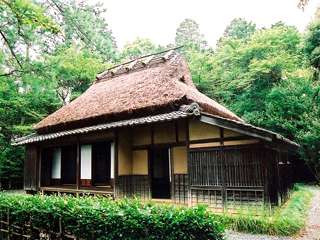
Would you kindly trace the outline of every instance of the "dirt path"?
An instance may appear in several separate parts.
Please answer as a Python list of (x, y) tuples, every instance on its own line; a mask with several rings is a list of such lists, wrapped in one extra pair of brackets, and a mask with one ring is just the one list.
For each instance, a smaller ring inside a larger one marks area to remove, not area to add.
[(311, 201), (311, 207), (309, 211), (308, 212), (308, 217), (306, 229), (300, 237), (296, 238), (298, 240), (320, 240), (320, 188), (315, 186), (307, 186), (308, 189), (313, 192), (314, 196)]

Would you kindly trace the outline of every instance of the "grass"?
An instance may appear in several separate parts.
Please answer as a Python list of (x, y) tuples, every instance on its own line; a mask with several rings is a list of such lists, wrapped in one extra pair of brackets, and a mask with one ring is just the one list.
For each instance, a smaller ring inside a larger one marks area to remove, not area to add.
[(274, 209), (272, 211), (268, 210), (262, 210), (258, 216), (256, 211), (244, 210), (236, 215), (227, 214), (221, 215), (221, 220), (225, 227), (237, 231), (255, 234), (261, 234), (285, 236), (290, 236), (299, 234), (304, 229), (305, 229), (307, 217), (307, 211), (310, 206), (310, 201), (313, 195), (310, 191), (305, 189), (299, 185), (295, 185), (295, 190), (288, 202), (282, 206)]

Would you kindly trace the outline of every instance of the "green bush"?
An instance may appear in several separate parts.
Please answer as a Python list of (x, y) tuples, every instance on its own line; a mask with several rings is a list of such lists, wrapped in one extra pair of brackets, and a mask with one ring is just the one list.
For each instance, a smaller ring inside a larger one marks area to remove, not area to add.
[(76, 198), (68, 195), (60, 196), (29, 195), (0, 193), (0, 217), (4, 218), (6, 214), (10, 214), (11, 220), (16, 224), (28, 224), (32, 215), (32, 224), (39, 228), (59, 232), (59, 218), (61, 218), (64, 229), (68, 234), (73, 234), (85, 239), (93, 238), (96, 239), (224, 239), (224, 231), (221, 225), (207, 207), (201, 205), (191, 208), (169, 205), (157, 205), (150, 202), (142, 202), (137, 199), (130, 199), (114, 200), (103, 197), (93, 197), (87, 196)]
[(302, 188), (298, 185), (295, 185), (295, 191), (287, 203), (283, 206), (274, 209), (270, 212), (269, 210), (261, 211), (257, 214), (257, 211), (246, 211), (235, 216), (226, 214), (220, 216), (222, 222), (226, 228), (231, 228), (232, 230), (246, 232), (256, 234), (278, 235), (285, 236), (291, 236), (300, 233), (305, 227), (306, 222), (307, 218), (307, 211), (310, 205), (310, 201), (313, 194), (308, 190)]

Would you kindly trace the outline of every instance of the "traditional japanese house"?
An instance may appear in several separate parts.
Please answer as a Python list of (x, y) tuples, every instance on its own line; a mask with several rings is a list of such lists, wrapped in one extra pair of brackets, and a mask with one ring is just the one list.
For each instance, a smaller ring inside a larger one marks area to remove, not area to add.
[(272, 203), (279, 204), (285, 200), (292, 185), (291, 156), (298, 150), (299, 146), (278, 134), (247, 124), (233, 113), (197, 90), (191, 78), (190, 71), (184, 56), (180, 53), (173, 50), (158, 55), (154, 55), (134, 61), (100, 73), (87, 91), (69, 104), (58, 110), (34, 126), (36, 133), (16, 140), (15, 145), (26, 145), (24, 180), (24, 189), (28, 191), (109, 194), (117, 198), (136, 195), (142, 199), (160, 199), (191, 206), (198, 203), (207, 203), (218, 212), (234, 208), (243, 204), (260, 205)]

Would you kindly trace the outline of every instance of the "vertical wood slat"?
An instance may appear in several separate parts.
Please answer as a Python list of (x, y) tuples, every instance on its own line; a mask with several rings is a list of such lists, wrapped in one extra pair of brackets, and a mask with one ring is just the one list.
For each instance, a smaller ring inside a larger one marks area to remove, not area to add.
[[(65, 239), (65, 237), (73, 239), (79, 239), (79, 237), (77, 236), (66, 234), (63, 229), (64, 229), (61, 218), (59, 218), (59, 232), (55, 232), (50, 230), (42, 229), (36, 228), (38, 227), (33, 226), (32, 221), (32, 216), (29, 217), (29, 224), (26, 224), (22, 223), (21, 226), (17, 226), (12, 224), (12, 222), (10, 218), (10, 214), (6, 214), (7, 221), (3, 221), (3, 219), (0, 219), (0, 227), (1, 239), (5, 239), (9, 240), (13, 238), (13, 240), (17, 238), (12, 236), (14, 235), (20, 237), (19, 239), (42, 239), (43, 237), (51, 239), (51, 234), (58, 236), (59, 239)], [(25, 231), (26, 228), (29, 228), (28, 232)], [(3, 226), (6, 225), (6, 227)], [(93, 238), (94, 240), (94, 235)]]
[[(227, 210), (228, 199), (230, 201), (230, 194), (234, 194), (232, 202), (236, 204), (245, 204), (257, 201), (258, 202), (264, 202), (261, 198), (261, 190), (247, 190), (251, 188), (261, 189), (264, 183), (262, 171), (264, 151), (264, 147), (246, 148), (223, 148), (212, 149), (206, 149), (189, 152), (189, 172), (192, 200), (192, 204), (200, 202), (207, 203), (209, 198), (215, 198), (212, 196), (206, 196), (209, 187), (210, 192), (220, 186), (221, 191), (222, 201), (225, 211)], [(228, 190), (229, 187), (236, 188), (238, 190)], [(203, 190), (205, 186), (207, 190)], [(214, 189), (210, 190), (210, 186)], [(245, 189), (242, 192), (241, 188)]]
[(174, 194), (173, 198), (176, 203), (187, 204), (188, 202), (188, 183), (187, 174), (174, 174)]
[(7, 232), (8, 234), (7, 239), (10, 240), (11, 238), (11, 231), (10, 224), (11, 226), (10, 221), (10, 216), (11, 215), (7, 214)]
[(141, 198), (142, 200), (146, 200), (150, 199), (149, 196), (150, 194), (148, 182), (148, 175), (126, 175), (122, 176), (119, 176), (118, 181), (118, 197), (125, 197), (123, 196), (131, 197), (135, 195)]

